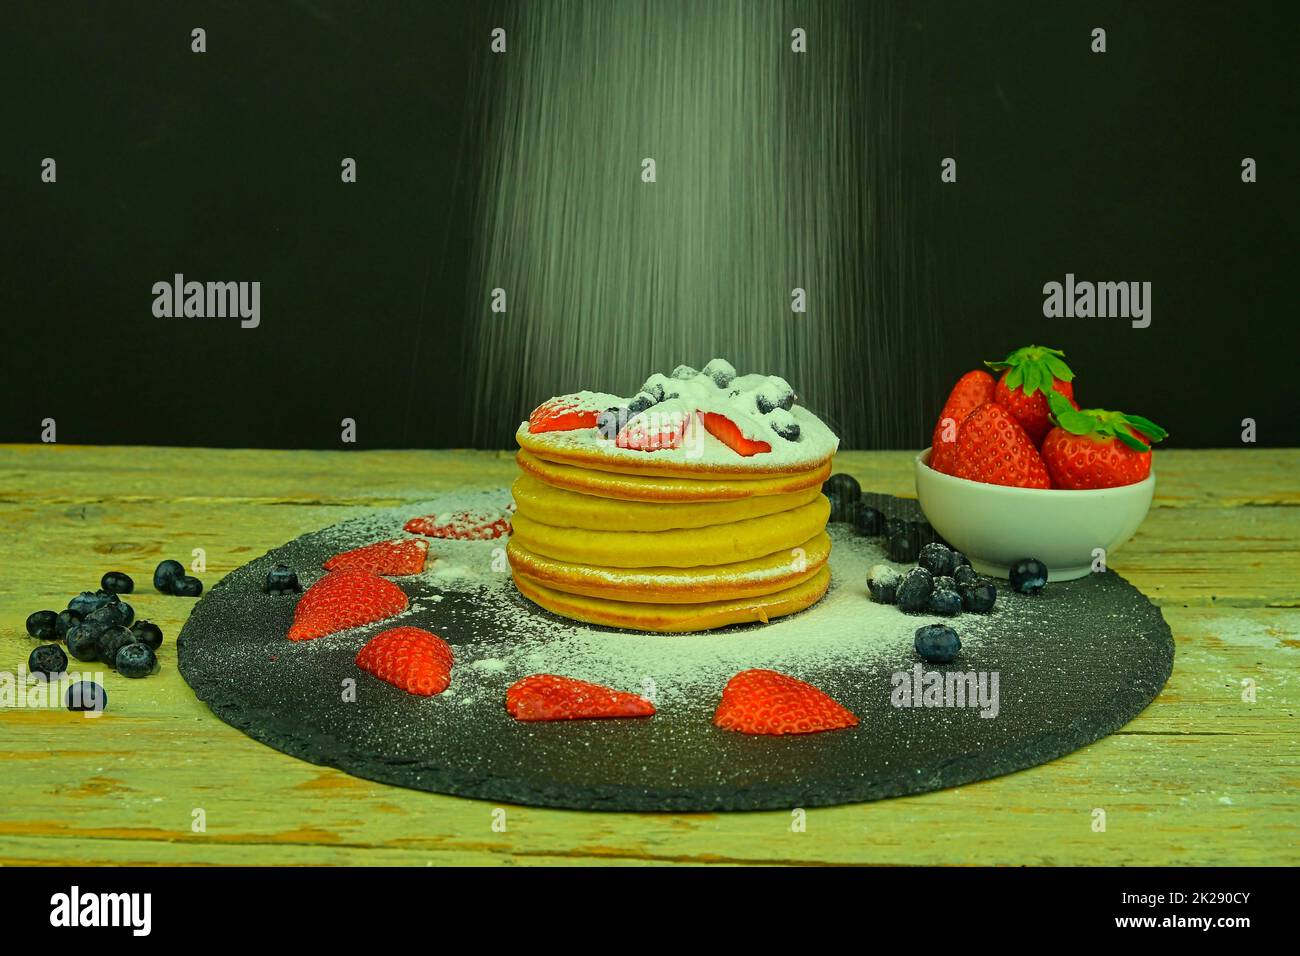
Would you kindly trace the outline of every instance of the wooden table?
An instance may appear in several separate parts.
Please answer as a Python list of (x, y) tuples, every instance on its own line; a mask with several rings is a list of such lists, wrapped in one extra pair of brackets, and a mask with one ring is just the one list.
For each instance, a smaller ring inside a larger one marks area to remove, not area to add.
[[(509, 807), (504, 833), (493, 829), (493, 805), (375, 784), (282, 755), (218, 721), (192, 694), (175, 669), (174, 639), (193, 602), (153, 593), (149, 576), (157, 561), (205, 549), (208, 583), (280, 543), (370, 507), (415, 502), (447, 489), (506, 486), (514, 475), (512, 454), (481, 452), (292, 452), (0, 445), (0, 670), (15, 671), (35, 644), (23, 631), (28, 612), (59, 607), (110, 569), (125, 570), (137, 579), (136, 610), (165, 629), (161, 674), (139, 682), (105, 674), (111, 707), (97, 720), (56, 709), (0, 709), (0, 864), (109, 864), (852, 863), (903, 864), (1296, 864), (1300, 752), (1295, 715), (1300, 636), (1300, 450), (1160, 451), (1157, 502), (1143, 527), (1111, 564), (1161, 605), (1178, 643), (1173, 676), (1158, 700), (1122, 731), (1053, 763), (982, 783), (914, 797), (808, 812), (806, 832), (792, 832), (789, 812), (675, 815), (606, 814)], [(836, 463), (872, 490), (912, 494), (911, 454), (845, 452)], [(1106, 831), (1094, 831), (1095, 809), (1106, 811)], [(1247, 680), (1255, 687), (1254, 703), (1242, 699)], [(207, 829), (193, 832), (199, 808)]]

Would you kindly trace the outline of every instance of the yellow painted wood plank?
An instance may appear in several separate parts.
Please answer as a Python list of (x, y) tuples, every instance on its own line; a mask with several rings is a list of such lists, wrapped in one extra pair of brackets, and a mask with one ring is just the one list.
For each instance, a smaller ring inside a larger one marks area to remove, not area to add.
[[(507, 807), (507, 832), (492, 832), (490, 804), (377, 785), (280, 755), (214, 719), (175, 673), (172, 640), (192, 602), (151, 594), (143, 577), (160, 557), (208, 550), (208, 582), (278, 543), (369, 506), (413, 502), (448, 488), (503, 486), (514, 471), (510, 454), (461, 452), (302, 453), (159, 449), (0, 447), (0, 669), (13, 670), (31, 648), (21, 620), (33, 608), (60, 603), (114, 563), (134, 572), (145, 589), (132, 603), (167, 630), (163, 673), (142, 683), (105, 675), (112, 713), (93, 720), (64, 712), (0, 711), (0, 863), (627, 863), (631, 862), (982, 863), (1295, 863), (1297, 822), (1296, 655), (1300, 645), (1295, 608), (1261, 606), (1286, 602), (1300, 573), (1292, 505), (1300, 452), (1165, 452), (1160, 496), (1147, 526), (1114, 563), (1162, 601), (1179, 645), (1174, 674), (1162, 697), (1124, 731), (1044, 767), (949, 791), (864, 805), (809, 811), (807, 833), (791, 833), (789, 813), (623, 816)], [(910, 454), (846, 452), (839, 460), (867, 486), (897, 493), (910, 492)], [(206, 812), (207, 833), (190, 832), (195, 807)], [(1096, 807), (1108, 813), (1105, 834), (1090, 829)], [(1243, 679), (1255, 682), (1256, 703), (1241, 700)]]

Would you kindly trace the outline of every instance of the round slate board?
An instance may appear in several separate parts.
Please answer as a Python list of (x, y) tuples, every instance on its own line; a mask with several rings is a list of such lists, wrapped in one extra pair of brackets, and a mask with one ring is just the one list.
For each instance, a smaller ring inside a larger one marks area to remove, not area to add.
[[(297, 569), (305, 587), (320, 575), (320, 563), (336, 552), (398, 535), (405, 517), (481, 503), (464, 496), (401, 511), (377, 513), (300, 537), (226, 576), (201, 599), (178, 639), (178, 669), (219, 718), (282, 752), (388, 784), (507, 803), (621, 811), (695, 811), (783, 809), (865, 801), (950, 787), (1031, 767), (1077, 749), (1125, 725), (1155, 697), (1171, 673), (1172, 635), (1159, 610), (1113, 571), (1051, 586), (1035, 598), (1008, 593), (1003, 581), (993, 615), (964, 614), (949, 621), (963, 637), (963, 652), (950, 666), (920, 665), (910, 645), (914, 628), (936, 619), (870, 603), (863, 585), (866, 567), (883, 560), (879, 544), (833, 525), (832, 589), (818, 606), (787, 619), (696, 635), (647, 635), (572, 624), (531, 605), (510, 584), (499, 542), (431, 542), (431, 566), (423, 575), (395, 579), (412, 599), (412, 609), (399, 618), (300, 644), (285, 640), (296, 599), (260, 592), (268, 568), (282, 562)], [(709, 720), (728, 675), (751, 666), (769, 666), (823, 688), (861, 718), (858, 728), (805, 736), (753, 737), (716, 729)], [(654, 718), (521, 724), (507, 717), (502, 701), (510, 682), (536, 671), (559, 672), (632, 691), (658, 693)], [(429, 700), (408, 695), (356, 669), (354, 655), (371, 636), (397, 623), (427, 627), (451, 642), (458, 658), (450, 690)], [(954, 706), (902, 706), (902, 687), (923, 686), (926, 672), (984, 674), (986, 695)], [(915, 503), (876, 496), (894, 514), (915, 515)]]

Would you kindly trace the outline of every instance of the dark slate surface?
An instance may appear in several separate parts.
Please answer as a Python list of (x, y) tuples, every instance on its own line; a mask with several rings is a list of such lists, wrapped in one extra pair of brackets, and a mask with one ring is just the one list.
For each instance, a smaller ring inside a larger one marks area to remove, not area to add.
[[(866, 664), (851, 673), (830, 674), (836, 697), (862, 719), (857, 729), (799, 737), (750, 737), (718, 730), (710, 724), (711, 700), (696, 710), (663, 711), (649, 720), (517, 724), (503, 712), (504, 689), (467, 705), (413, 698), (358, 671), (352, 661), (358, 648), (383, 624), (292, 647), (284, 638), (295, 599), (264, 596), (258, 586), (274, 562), (313, 569), (351, 537), (355, 546), (375, 538), (354, 522), (301, 537), (231, 573), (202, 598), (178, 639), (179, 671), (219, 718), (280, 751), (360, 776), (401, 786), (498, 802), (583, 809), (635, 811), (697, 811), (783, 809), (859, 802), (950, 787), (1035, 766), (1078, 749), (1125, 725), (1155, 697), (1171, 673), (1174, 649), (1171, 633), (1158, 609), (1114, 572), (1052, 586), (1036, 599), (1005, 595), (1005, 626), (994, 630), (951, 666), (927, 669), (998, 671), (1001, 710), (995, 719), (981, 719), (975, 709), (891, 707), (891, 673), (916, 662)], [(403, 620), (444, 634), (510, 640), (491, 602), (451, 592)], [(423, 579), (398, 579), (413, 598), (431, 594)], [(360, 684), (356, 702), (343, 704), (340, 691), (349, 677)], [(551, 615), (537, 609), (538, 634)]]

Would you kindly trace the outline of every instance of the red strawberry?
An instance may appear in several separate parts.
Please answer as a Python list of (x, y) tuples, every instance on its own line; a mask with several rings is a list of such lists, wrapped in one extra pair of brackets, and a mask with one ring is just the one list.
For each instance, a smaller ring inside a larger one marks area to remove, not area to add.
[(421, 628), (406, 626), (387, 630), (375, 636), (361, 649), (356, 658), (357, 666), (384, 681), (409, 693), (425, 696), (440, 694), (449, 686), (454, 659), (451, 647), (441, 637)]
[(945, 474), (953, 474), (956, 464), (956, 444), (961, 423), (976, 407), (993, 401), (995, 379), (985, 370), (973, 370), (962, 376), (948, 395), (932, 434), (930, 467)]
[(405, 610), (409, 603), (405, 593), (395, 584), (379, 576), (360, 570), (341, 570), (328, 573), (309, 588), (299, 600), (294, 613), (294, 620), (287, 637), (294, 641), (311, 640), (345, 629), (385, 619)]
[(859, 722), (856, 716), (819, 689), (809, 684), (771, 670), (753, 669), (738, 673), (726, 684), (713, 723), (723, 729), (758, 735), (777, 735), (810, 733), (854, 727)]
[(1029, 346), (1014, 351), (1002, 362), (986, 362), (990, 369), (1003, 372), (997, 383), (992, 400), (1008, 409), (1018, 421), (1035, 446), (1039, 445), (1050, 427), (1048, 393), (1053, 390), (1064, 396), (1075, 407), (1072, 382), (1074, 374), (1065, 362), (1063, 352), (1045, 347)]
[(689, 422), (689, 416), (669, 416), (657, 415), (652, 411), (648, 414), (638, 415), (626, 423), (616, 436), (615, 443), (617, 447), (645, 451), (652, 451), (680, 447), (684, 440), (687, 426)]
[(428, 542), (412, 539), (398, 539), (379, 542), (335, 555), (323, 564), (324, 570), (362, 570), (381, 575), (409, 575), (421, 573), (424, 569), (428, 546)]
[(746, 438), (735, 423), (721, 414), (706, 412), (703, 416), (704, 427), (711, 435), (743, 457), (750, 457), (756, 454), (771, 451), (771, 446), (768, 442)]
[(1168, 436), (1165, 430), (1148, 419), (1100, 409), (1077, 410), (1059, 397), (1052, 397), (1052, 413), (1057, 425), (1050, 430), (1043, 443), (1042, 455), (1055, 487), (1072, 490), (1115, 487), (1143, 481), (1150, 472), (1151, 452), (1148, 442), (1157, 442)]
[(580, 394), (572, 394), (551, 399), (536, 408), (529, 417), (529, 432), (536, 433), (555, 431), (572, 430), (596, 426), (599, 409), (589, 406)]
[(639, 696), (571, 678), (547, 674), (536, 674), (518, 680), (506, 692), (506, 709), (510, 716), (519, 721), (545, 721), (575, 719), (644, 717), (653, 715), (656, 711), (651, 702)]
[(997, 403), (988, 403), (980, 406), (967, 417), (961, 426), (956, 451), (956, 477), (987, 483), (1019, 487), (1048, 488), (1052, 485), (1047, 470), (1037, 450), (1017, 421), (1007, 409)]
[(502, 512), (480, 510), (476, 511), (426, 515), (410, 519), (403, 527), (407, 532), (441, 538), (480, 540), (496, 538), (512, 532), (508, 516)]

